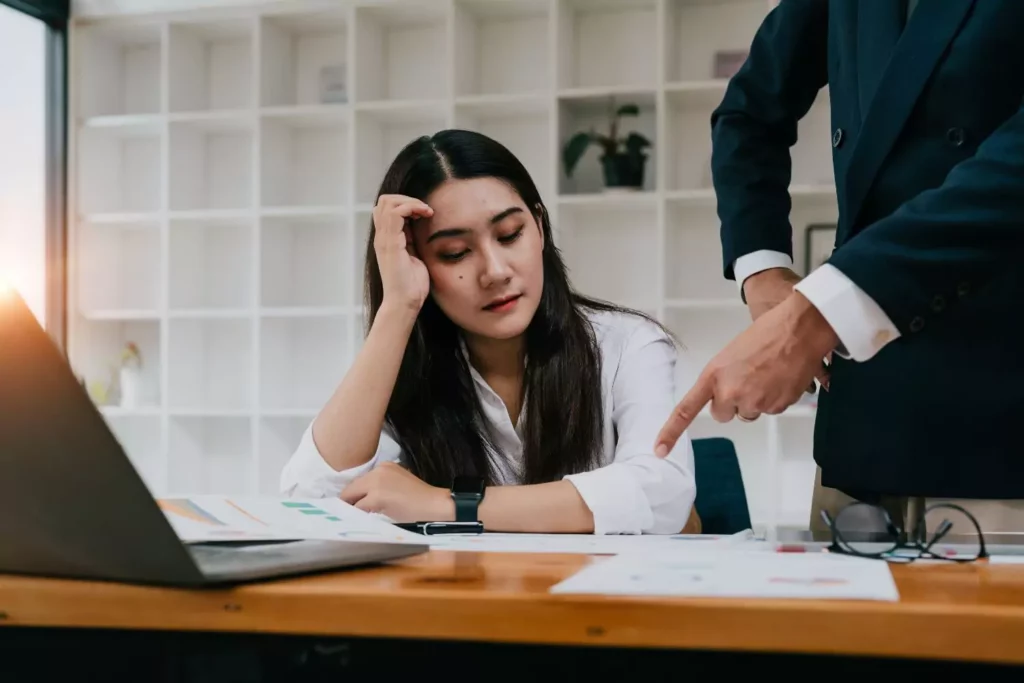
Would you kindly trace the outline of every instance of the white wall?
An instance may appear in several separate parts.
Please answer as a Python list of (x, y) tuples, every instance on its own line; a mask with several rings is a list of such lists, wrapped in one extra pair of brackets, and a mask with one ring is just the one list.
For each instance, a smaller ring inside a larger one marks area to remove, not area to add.
[(45, 29), (42, 23), (4, 6), (0, 6), (0, 139), (0, 276), (16, 287), (40, 320), (45, 320), (45, 58)]

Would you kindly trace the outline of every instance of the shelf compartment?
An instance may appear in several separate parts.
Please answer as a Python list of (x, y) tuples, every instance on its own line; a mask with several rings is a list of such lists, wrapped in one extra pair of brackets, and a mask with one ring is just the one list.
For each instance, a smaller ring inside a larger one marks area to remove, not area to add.
[(174, 23), (170, 27), (169, 60), (169, 83), (170, 111), (179, 112), (243, 109), (253, 105), (253, 21), (246, 19), (232, 19), (219, 21)]
[(86, 127), (81, 130), (78, 140), (78, 192), (80, 213), (85, 214), (154, 212), (160, 210), (162, 177), (161, 150), (161, 131), (159, 125), (146, 121), (127, 125), (104, 127)]
[(657, 57), (658, 41), (654, 40), (657, 28), (657, 3), (652, 0), (557, 0), (558, 84), (560, 88), (607, 86), (653, 87), (657, 84)]
[(121, 366), (121, 354), (128, 343), (134, 343), (138, 347), (142, 362), (142, 385), (137, 408), (155, 408), (161, 405), (161, 324), (159, 320), (91, 320), (76, 315), (73, 319), (73, 340), (70, 357), (75, 374), (85, 383), (87, 390), (95, 403), (101, 406), (118, 406), (120, 402), (119, 370)]
[(169, 304), (171, 310), (206, 309), (244, 309), (253, 305), (252, 292), (253, 270), (252, 225), (249, 221), (225, 219), (202, 221), (172, 220), (170, 227), (169, 250), (170, 285)]
[(281, 409), (319, 411), (342, 380), (349, 362), (348, 345), (349, 335), (346, 317), (321, 317), (304, 318), (292, 317), (263, 317), (261, 321), (260, 396), (261, 408), (269, 410)]
[(144, 310), (157, 311), (161, 304), (161, 287), (160, 228), (157, 222), (124, 223), (86, 223), (80, 224), (78, 235), (76, 270), (78, 309), (86, 315), (91, 311), (132, 310)]
[(776, 472), (777, 481), (778, 509), (784, 523), (795, 521), (806, 525), (809, 520), (817, 465), (813, 458), (813, 431), (803, 421), (779, 420), (779, 453), (778, 468)]
[(669, 91), (666, 95), (667, 142), (666, 147), (666, 186), (671, 191), (712, 191), (711, 156), (711, 131), (709, 122), (713, 111), (721, 101), (721, 93), (714, 88), (685, 88)]
[(86, 25), (77, 33), (77, 56), (72, 62), (77, 65), (78, 83), (78, 110), (80, 118), (115, 115), (154, 114), (162, 110), (160, 91), (162, 52), (161, 27), (158, 23), (147, 23), (116, 25)]
[(447, 96), (450, 91), (447, 65), (448, 23), (446, 3), (420, 3), (394, 2), (386, 5), (357, 7), (355, 11), (356, 23), (356, 98), (360, 101), (391, 100), (413, 100)]
[(264, 16), (261, 27), (261, 102), (263, 106), (315, 105), (341, 104), (349, 100), (347, 56), (347, 12), (334, 10), (297, 14), (285, 13)]
[(716, 52), (748, 51), (754, 36), (765, 17), (770, 3), (763, 0), (668, 0), (666, 7), (665, 36), (666, 76), (669, 81), (703, 80), (715, 78)]
[(455, 59), (456, 95), (477, 94), (543, 92), (549, 90), (552, 71), (548, 35), (549, 12), (550, 3), (544, 0), (457, 0), (455, 6)]
[(252, 206), (254, 180), (252, 123), (250, 118), (242, 116), (176, 121), (170, 125), (170, 202), (172, 210), (212, 210), (248, 208)]
[(262, 203), (264, 207), (289, 206), (339, 206), (348, 202), (348, 170), (350, 158), (345, 118), (330, 111), (318, 111), (266, 116), (261, 119), (261, 173)]
[(230, 319), (174, 319), (169, 321), (169, 367), (174, 369), (169, 375), (169, 405), (172, 410), (242, 410), (252, 406), (252, 322), (246, 318)]
[(492, 103), (486, 101), (456, 105), (455, 119), (456, 127), (475, 131), (493, 138), (508, 148), (524, 165), (544, 198), (549, 200), (554, 187), (551, 169), (551, 157), (549, 144), (551, 119), (550, 108), (547, 101), (539, 98), (526, 99)]
[(153, 495), (162, 495), (166, 485), (166, 477), (165, 462), (163, 458), (163, 443), (161, 419), (157, 416), (106, 416), (106, 422), (121, 445), (127, 456)]
[(579, 205), (560, 206), (557, 213), (559, 222), (556, 227), (559, 245), (564, 255), (573, 285), (581, 293), (621, 304), (633, 306), (650, 306), (659, 299), (659, 287), (656, 269), (649, 266), (651, 255), (658, 253), (657, 206), (652, 202), (646, 207), (593, 206)]
[(666, 247), (664, 253), (664, 267), (667, 298), (673, 300), (705, 300), (740, 301), (736, 283), (724, 277), (721, 255), (721, 241), (718, 218), (714, 207), (670, 207), (666, 215)]
[(347, 231), (343, 218), (302, 217), (298, 218), (263, 218), (261, 230), (261, 305), (265, 307), (329, 307), (349, 305), (349, 257), (347, 245)]
[(713, 308), (672, 308), (666, 311), (664, 319), (666, 326), (673, 331), (681, 344), (680, 357), (676, 370), (676, 384), (677, 400), (681, 398), (694, 384), (708, 362), (716, 355), (736, 336), (752, 324), (750, 315), (746, 307), (734, 306), (724, 306), (719, 309)]
[(628, 116), (620, 118), (619, 137), (624, 137), (634, 131), (644, 135), (652, 144), (646, 151), (648, 157), (645, 168), (643, 190), (652, 191), (656, 189), (659, 146), (657, 136), (655, 94), (648, 91), (620, 91), (613, 95), (606, 93), (593, 93), (577, 96), (561, 96), (558, 103), (558, 148), (556, 157), (558, 168), (560, 194), (585, 194), (605, 192), (605, 183), (600, 158), (603, 153), (598, 146), (591, 144), (579, 161), (571, 177), (567, 175), (562, 159), (562, 150), (570, 138), (578, 132), (593, 130), (607, 134), (609, 130), (611, 112), (626, 104), (636, 104), (639, 109), (639, 116)]
[(175, 417), (170, 420), (169, 443), (169, 492), (174, 495), (200, 494), (246, 494), (251, 492), (253, 454), (250, 418), (242, 417)]
[(357, 202), (366, 203), (372, 206), (375, 202), (380, 185), (386, 171), (401, 150), (419, 136), (431, 135), (447, 127), (445, 111), (441, 106), (424, 106), (387, 108), (366, 110), (357, 110), (354, 118), (356, 127), (356, 157), (358, 172), (356, 182)]
[(280, 478), (282, 470), (298, 446), (306, 429), (310, 426), (313, 417), (265, 417), (260, 420), (258, 448), (258, 492), (262, 495), (280, 495)]

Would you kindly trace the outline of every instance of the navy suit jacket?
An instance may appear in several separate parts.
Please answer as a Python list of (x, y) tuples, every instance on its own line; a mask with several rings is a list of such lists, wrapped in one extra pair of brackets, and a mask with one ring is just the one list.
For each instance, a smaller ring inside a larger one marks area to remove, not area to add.
[(834, 358), (830, 391), (822, 393), (814, 434), (815, 459), (822, 468), (822, 483), (868, 500), (876, 494), (1024, 499), (1024, 334), (1024, 0), (921, 0), (904, 28), (896, 0), (784, 0), (769, 13), (753, 40), (747, 61), (730, 83), (712, 118), (714, 184), (718, 198), (725, 276), (730, 279), (735, 258), (763, 248), (792, 254), (792, 231), (789, 221), (790, 146), (796, 141), (797, 123), (826, 84), (830, 93), (834, 171), (840, 216), (835, 250), (829, 261), (878, 303), (902, 334), (866, 363)]

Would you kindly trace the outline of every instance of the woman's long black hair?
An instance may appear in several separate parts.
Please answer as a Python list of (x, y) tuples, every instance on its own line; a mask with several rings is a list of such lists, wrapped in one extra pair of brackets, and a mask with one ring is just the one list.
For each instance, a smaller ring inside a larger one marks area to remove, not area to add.
[[(579, 295), (571, 287), (563, 260), (553, 241), (549, 217), (536, 186), (520, 161), (505, 146), (480, 133), (462, 130), (447, 130), (413, 140), (398, 154), (382, 181), (378, 194), (401, 194), (424, 201), (445, 180), (493, 177), (508, 183), (531, 209), (544, 235), (543, 258), (544, 284), (538, 308), (525, 336), (527, 363), (522, 385), (524, 394), (522, 484), (543, 483), (596, 467), (601, 450), (603, 417), (600, 350), (585, 310), (636, 312)], [(496, 483), (493, 444), (460, 342), (461, 331), (428, 296), (408, 342), (385, 418), (403, 451), (404, 465), (426, 483), (447, 488), (458, 475), (482, 476), (490, 484)], [(368, 325), (372, 325), (383, 299), (382, 279), (373, 245), (373, 219), (366, 248), (365, 285)]]

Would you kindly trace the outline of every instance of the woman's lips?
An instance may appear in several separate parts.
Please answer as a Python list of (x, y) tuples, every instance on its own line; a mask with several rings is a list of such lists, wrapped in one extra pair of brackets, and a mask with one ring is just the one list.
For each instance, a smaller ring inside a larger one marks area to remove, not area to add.
[(522, 294), (517, 294), (499, 299), (485, 306), (483, 310), (490, 312), (505, 312), (513, 309), (521, 295)]

